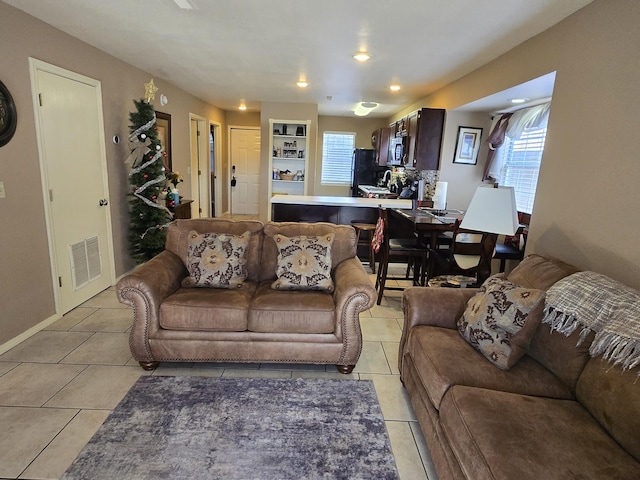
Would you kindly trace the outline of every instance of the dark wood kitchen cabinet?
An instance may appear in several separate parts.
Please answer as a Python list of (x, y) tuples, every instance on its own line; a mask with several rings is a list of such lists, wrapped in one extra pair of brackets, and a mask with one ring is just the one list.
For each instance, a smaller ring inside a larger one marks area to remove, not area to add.
[(438, 170), (440, 165), (440, 157), (445, 116), (445, 109), (439, 109), (423, 108), (408, 116), (408, 159), (407, 164), (413, 166), (418, 170)]
[(389, 143), (390, 139), (394, 134), (394, 130), (391, 126), (386, 128), (383, 128), (378, 131), (375, 150), (376, 150), (376, 164), (380, 166), (386, 166), (388, 162), (389, 156)]

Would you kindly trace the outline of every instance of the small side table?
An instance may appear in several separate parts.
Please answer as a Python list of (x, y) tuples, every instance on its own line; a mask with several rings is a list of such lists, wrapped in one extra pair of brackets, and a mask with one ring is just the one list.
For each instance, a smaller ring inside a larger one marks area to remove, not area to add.
[(174, 215), (174, 219), (191, 219), (191, 203), (193, 203), (193, 200), (181, 199), (179, 204), (173, 207), (174, 208), (168, 207), (168, 208)]

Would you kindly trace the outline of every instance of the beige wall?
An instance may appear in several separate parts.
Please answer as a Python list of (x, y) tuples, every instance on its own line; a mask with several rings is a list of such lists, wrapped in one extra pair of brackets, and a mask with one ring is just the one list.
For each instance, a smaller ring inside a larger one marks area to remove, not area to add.
[(638, 160), (637, 127), (640, 123), (640, 110), (637, 105), (640, 94), (640, 55), (640, 30), (636, 24), (640, 14), (640, 3), (635, 0), (597, 0), (555, 26), (515, 48), (503, 56), (397, 114), (401, 116), (421, 106), (452, 109), (551, 72), (557, 71), (548, 129), (547, 140), (540, 174), (527, 251), (556, 256), (585, 269), (599, 271), (636, 288), (640, 288), (640, 251), (632, 241), (640, 235), (639, 209), (640, 203), (640, 164)]
[(381, 118), (325, 116), (320, 116), (318, 120), (318, 142), (316, 154), (317, 161), (315, 166), (314, 179), (314, 189), (315, 195), (340, 196), (351, 196), (350, 186), (335, 186), (321, 185), (322, 149), (322, 142), (324, 131), (351, 132), (355, 132), (356, 136), (356, 148), (373, 148), (371, 144), (371, 135), (374, 130), (388, 125), (385, 119)]
[[(128, 135), (129, 112), (134, 109), (133, 100), (144, 96), (144, 83), (149, 81), (151, 75), (122, 62), (7, 5), (0, 1), (1, 30), (0, 79), (11, 92), (18, 110), (18, 123), (16, 133), (11, 142), (0, 148), (0, 180), (5, 184), (6, 198), (0, 200), (0, 273), (0, 347), (11, 339), (55, 315), (55, 310), (36, 135), (30, 83), (28, 58), (32, 57), (101, 81), (102, 85), (107, 164), (116, 272), (117, 277), (134, 267), (127, 253), (128, 210), (127, 201), (128, 177), (123, 163), (127, 153), (126, 141), (116, 145), (109, 140), (116, 134), (123, 138)], [(159, 78), (154, 78), (160, 92), (168, 97), (169, 103), (160, 110), (172, 115), (172, 148), (174, 169), (186, 174), (189, 163), (189, 112), (223, 124), (224, 112), (189, 95)], [(180, 186), (184, 195), (191, 195), (190, 177), (185, 174), (185, 183)]]
[[(447, 195), (447, 207), (455, 209), (466, 209), (469, 204), (477, 186), (482, 183), (482, 176), (487, 157), (488, 147), (485, 141), (488, 135), (491, 119), (489, 115), (484, 114), (450, 110), (446, 115), (441, 154), (441, 161), (440, 180), (448, 182)], [(482, 143), (478, 155), (477, 165), (454, 164), (453, 160), (459, 126), (480, 128), (484, 129), (481, 137)]]

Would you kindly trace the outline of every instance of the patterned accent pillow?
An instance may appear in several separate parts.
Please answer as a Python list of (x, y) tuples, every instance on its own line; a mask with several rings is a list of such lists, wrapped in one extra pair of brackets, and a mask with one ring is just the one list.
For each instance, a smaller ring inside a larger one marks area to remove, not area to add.
[(274, 289), (289, 290), (323, 290), (333, 292), (334, 285), (331, 275), (332, 262), (331, 257), (331, 249), (335, 233), (330, 233), (322, 236), (304, 236), (289, 237), (279, 234), (273, 236), (278, 252), (276, 272), (277, 280), (270, 286)]
[(470, 299), (463, 315), (457, 322), (458, 330), (463, 338), (500, 369), (509, 370), (528, 350), (530, 343), (541, 320), (544, 306), (545, 291), (522, 287), (503, 279), (501, 274), (490, 277), (485, 281), (476, 295)]
[(378, 253), (379, 252), (384, 239), (384, 221), (382, 217), (379, 217), (377, 221), (373, 236), (371, 241), (373, 252)]
[(202, 287), (225, 288), (229, 289), (242, 287), (247, 274), (245, 255), (251, 233), (248, 231), (239, 236), (225, 233), (208, 233), (200, 234), (193, 230), (189, 232), (187, 255), (187, 269), (190, 275), (182, 281), (182, 287)]

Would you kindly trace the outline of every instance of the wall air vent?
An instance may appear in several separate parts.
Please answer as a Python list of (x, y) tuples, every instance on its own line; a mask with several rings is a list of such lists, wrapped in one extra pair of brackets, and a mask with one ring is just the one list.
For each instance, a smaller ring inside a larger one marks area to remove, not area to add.
[(79, 289), (96, 279), (102, 276), (101, 257), (99, 239), (97, 235), (83, 240), (69, 246), (74, 291)]

